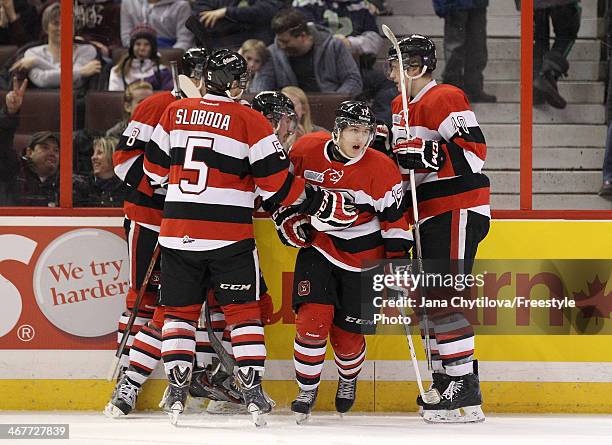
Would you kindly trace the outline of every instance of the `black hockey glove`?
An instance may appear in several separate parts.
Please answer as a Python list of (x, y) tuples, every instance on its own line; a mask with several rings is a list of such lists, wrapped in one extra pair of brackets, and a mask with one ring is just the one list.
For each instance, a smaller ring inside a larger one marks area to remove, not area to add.
[(398, 163), (402, 168), (411, 170), (416, 169), (426, 169), (432, 171), (439, 171), (445, 160), (445, 156), (443, 151), (439, 149), (438, 141), (424, 140), (420, 138), (412, 138), (396, 144), (393, 148)]
[(309, 219), (306, 215), (298, 213), (296, 207), (284, 207), (280, 206), (276, 211), (272, 213), (272, 218), (275, 224), (277, 233), (282, 243), (291, 247), (301, 248), (310, 246), (311, 240), (311, 227), (309, 223)]
[(330, 191), (310, 184), (306, 184), (306, 198), (298, 208), (298, 212), (307, 214), (317, 218), (322, 222), (334, 227), (343, 228), (349, 227), (358, 217), (357, 211), (353, 204), (349, 202), (342, 193), (335, 191)]

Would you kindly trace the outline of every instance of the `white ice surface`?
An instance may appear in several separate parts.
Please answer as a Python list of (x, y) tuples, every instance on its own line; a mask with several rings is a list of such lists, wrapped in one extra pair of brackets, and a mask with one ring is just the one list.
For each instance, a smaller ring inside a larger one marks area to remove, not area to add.
[(396, 444), (407, 445), (499, 445), (504, 444), (523, 445), (528, 444), (575, 445), (598, 444), (605, 445), (612, 444), (612, 415), (527, 415), (489, 414), (485, 423), (454, 425), (427, 425), (416, 415), (373, 415), (351, 414), (342, 418), (334, 414), (315, 414), (309, 424), (301, 426), (295, 424), (293, 416), (287, 413), (269, 415), (267, 427), (257, 428), (252, 425), (248, 416), (214, 416), (206, 414), (184, 414), (177, 427), (171, 426), (166, 415), (156, 412), (135, 413), (127, 417), (115, 420), (105, 418), (101, 413), (87, 412), (0, 412), (0, 423), (68, 423), (70, 427), (70, 440), (59, 441), (41, 440), (14, 441), (0, 440), (0, 443), (40, 443), (49, 445), (66, 443), (87, 445), (110, 444), (116, 445), (131, 444), (171, 444), (182, 445), (201, 444), (224, 445), (270, 445), (275, 444), (298, 445), (355, 445), (359, 444), (378, 445)]

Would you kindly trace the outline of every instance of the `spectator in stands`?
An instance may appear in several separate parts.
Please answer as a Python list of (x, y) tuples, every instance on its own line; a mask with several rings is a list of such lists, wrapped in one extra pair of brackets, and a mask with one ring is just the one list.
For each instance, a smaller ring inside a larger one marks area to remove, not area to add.
[(207, 29), (210, 39), (210, 45), (214, 48), (221, 48), (238, 49), (246, 39), (255, 39), (264, 41), (266, 45), (272, 43), (273, 35), (270, 29), (270, 22), (273, 17), (284, 6), (284, 1), (280, 0), (196, 0), (193, 6), (193, 11)]
[[(48, 38), (47, 44), (32, 47), (26, 50), (23, 57), (11, 67), (11, 71), (27, 71), (31, 83), (40, 88), (59, 88), (60, 80), (60, 3), (53, 3), (44, 10), (42, 17), (42, 27), (46, 31)], [(90, 44), (75, 44), (73, 48), (73, 80), (75, 88), (85, 88), (87, 79), (100, 73), (102, 67), (95, 47)]]
[(603, 175), (603, 179), (602, 186), (599, 192), (599, 196), (612, 201), (612, 6), (609, 1), (606, 10), (606, 15), (607, 33), (606, 37), (607, 43), (608, 79), (606, 105), (607, 105), (608, 132), (606, 141), (604, 158), (602, 171)]
[(15, 177), (11, 178), (9, 186), (9, 192), (12, 204), (20, 206), (35, 206), (54, 207), (59, 204), (59, 138), (57, 134), (49, 131), (42, 131), (34, 134), (21, 159)]
[(92, 174), (88, 176), (73, 176), (74, 198), (74, 206), (97, 207), (122, 207), (125, 196), (127, 191), (126, 186), (114, 173), (112, 159), (113, 154), (118, 142), (117, 138), (109, 137), (95, 138), (93, 145), (94, 149), (91, 158), (92, 170)]
[(121, 7), (121, 40), (124, 47), (129, 47), (131, 34), (134, 28), (145, 23), (157, 32), (157, 43), (159, 48), (166, 48), (173, 47), (185, 50), (193, 46), (193, 34), (184, 26), (186, 20), (191, 14), (190, 2), (183, 0), (122, 0)]
[(340, 2), (331, 0), (293, 0), (294, 7), (305, 15), (307, 20), (330, 29), (335, 38), (339, 40), (352, 52), (353, 56), (358, 62), (363, 83), (363, 91), (359, 99), (370, 103), (377, 118), (389, 123), (391, 122), (391, 102), (398, 93), (395, 84), (387, 78), (382, 70), (374, 67), (378, 55), (383, 48), (384, 40), (379, 33), (376, 18), (371, 12), (369, 3), (365, 0), (345, 0)]
[(30, 4), (27, 0), (0, 0), (0, 45), (14, 45), (21, 46), (37, 38), (40, 33), (40, 20), (36, 8)]
[(99, 47), (105, 57), (110, 57), (111, 48), (121, 47), (120, 26), (120, 3), (114, 0), (75, 0), (73, 9), (75, 30), (78, 30), (78, 35)]
[(255, 39), (247, 39), (242, 45), (238, 51), (245, 59), (247, 61), (249, 76), (249, 81), (245, 90), (245, 92), (250, 92), (253, 78), (256, 73), (260, 69), (262, 65), (266, 63), (270, 56), (269, 52), (266, 45), (263, 41)]
[(151, 84), (145, 81), (139, 80), (128, 85), (124, 92), (123, 99), (124, 117), (112, 127), (106, 131), (105, 136), (119, 139), (127, 127), (129, 119), (137, 106), (142, 101), (153, 94), (153, 89)]
[(27, 86), (27, 78), (20, 83), (18, 79), (14, 79), (13, 84), (13, 89), (6, 94), (4, 103), (0, 110), (0, 206), (9, 204), (11, 203), (9, 189), (11, 183), (19, 167), (19, 163), (18, 158), (14, 149), (14, 137), (19, 121), (19, 113)]
[(138, 80), (145, 80), (151, 84), (155, 90), (171, 90), (173, 86), (171, 73), (168, 67), (162, 63), (161, 57), (157, 50), (157, 42), (155, 30), (148, 26), (140, 26), (134, 28), (131, 33), (130, 42), (128, 53), (124, 54), (110, 72), (108, 91), (121, 91), (125, 90), (126, 86)]
[(470, 102), (497, 102), (496, 96), (488, 94), (483, 90), (483, 72), (486, 66), (488, 57), (486, 38), (486, 20), (488, 0), (433, 0), (434, 9), (437, 15), (444, 18), (444, 48), (446, 63), (442, 77), (443, 82), (454, 85), (464, 90), (468, 96)]
[(327, 131), (326, 129), (317, 125), (313, 124), (311, 115), (310, 106), (306, 94), (299, 87), (291, 86), (287, 86), (280, 91), (287, 96), (291, 100), (294, 105), (295, 112), (298, 120), (298, 124), (296, 130), (287, 145), (290, 146), (298, 139), (305, 134), (320, 131)]
[(272, 20), (271, 27), (276, 37), (274, 43), (268, 47), (271, 57), (256, 74), (252, 87), (252, 91), (277, 90), (289, 85), (298, 86), (306, 92), (338, 93), (353, 97), (362, 92), (362, 82), (358, 67), (349, 50), (342, 42), (334, 38), (330, 31), (318, 25), (308, 24), (303, 14), (295, 9), (287, 9), (278, 13)]
[[(566, 100), (558, 93), (557, 81), (563, 75), (567, 75), (569, 68), (567, 57), (576, 40), (580, 25), (581, 7), (578, 0), (534, 0), (534, 61), (533, 65), (534, 75), (533, 83), (534, 93), (534, 104), (548, 103), (553, 107), (562, 109), (566, 107)], [(555, 38), (552, 49), (550, 45), (550, 20), (554, 28)], [(518, 0), (516, 6), (521, 6)]]

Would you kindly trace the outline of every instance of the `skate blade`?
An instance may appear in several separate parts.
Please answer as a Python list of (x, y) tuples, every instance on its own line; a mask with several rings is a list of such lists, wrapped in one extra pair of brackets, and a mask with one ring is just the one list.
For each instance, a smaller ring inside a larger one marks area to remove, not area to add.
[(423, 417), (424, 415), (424, 411), (422, 406), (419, 406), (418, 409), (418, 413), (420, 417)]
[(166, 412), (168, 415), (170, 419), (171, 424), (173, 425), (177, 425), (180, 414), (182, 414), (184, 410), (184, 406), (179, 402), (175, 402)]
[(453, 410), (424, 410), (423, 415), (424, 421), (428, 423), (476, 423), (485, 421), (485, 416), (480, 405), (469, 406)]
[(266, 413), (262, 413), (259, 411), (253, 411), (255, 412), (251, 412), (252, 420), (255, 426), (258, 427), (265, 427), (267, 424), (267, 415)]
[(308, 414), (300, 413), (295, 412), (295, 418), (296, 422), (298, 425), (302, 425), (307, 423), (309, 422), (311, 418), (311, 414), (309, 412)]
[(106, 417), (116, 419), (126, 415), (120, 410), (120, 409), (110, 403), (108, 403), (105, 408), (103, 412)]

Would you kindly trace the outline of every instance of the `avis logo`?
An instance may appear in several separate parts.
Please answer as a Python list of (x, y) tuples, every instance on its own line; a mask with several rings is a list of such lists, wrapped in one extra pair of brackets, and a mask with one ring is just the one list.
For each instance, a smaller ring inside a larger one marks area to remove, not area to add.
[(581, 289), (580, 292), (573, 292), (576, 305), (581, 311), (585, 318), (595, 317), (604, 318), (611, 318), (610, 315), (612, 312), (612, 292), (605, 293), (607, 281), (601, 282), (597, 274), (595, 278), (592, 282), (587, 282), (588, 289), (588, 293), (584, 293)]

